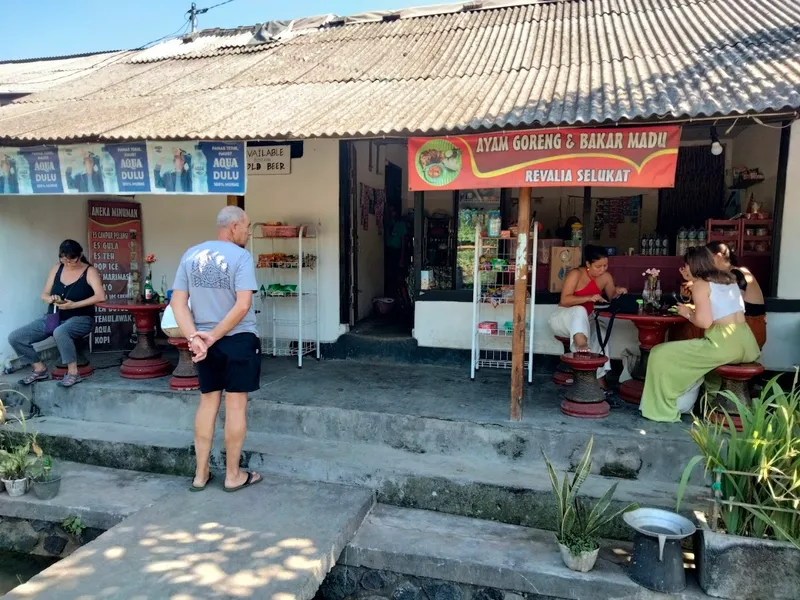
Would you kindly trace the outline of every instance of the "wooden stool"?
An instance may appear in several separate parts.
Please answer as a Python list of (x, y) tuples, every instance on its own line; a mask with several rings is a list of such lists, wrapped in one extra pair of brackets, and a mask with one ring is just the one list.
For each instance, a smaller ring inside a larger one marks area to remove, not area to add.
[(187, 339), (182, 337), (176, 338), (170, 337), (167, 342), (177, 348), (179, 358), (177, 366), (173, 372), (169, 383), (170, 389), (182, 391), (196, 390), (200, 387), (195, 364), (192, 360), (192, 354), (189, 348), (189, 343)]
[(561, 410), (565, 415), (581, 418), (603, 418), (609, 415), (610, 407), (605, 398), (605, 393), (597, 381), (596, 371), (608, 361), (608, 357), (602, 354), (590, 353), (565, 353), (560, 359), (573, 370), (574, 382), (564, 393), (565, 398), (561, 404)]
[[(94, 370), (88, 359), (86, 358), (84, 350), (86, 345), (89, 341), (90, 333), (85, 336), (75, 340), (77, 355), (78, 373), (81, 378), (86, 378), (92, 375)], [(59, 363), (55, 367), (51, 372), (51, 377), (55, 380), (62, 380), (68, 371), (67, 365)]]
[[(720, 392), (729, 391), (748, 407), (752, 406), (752, 400), (749, 390), (749, 383), (752, 378), (763, 373), (765, 368), (758, 363), (745, 363), (724, 365), (716, 368), (715, 372), (721, 376), (722, 382)], [(724, 409), (731, 417), (737, 431), (742, 431), (742, 426), (738, 408), (731, 400), (719, 393), (714, 402), (714, 408)], [(711, 418), (715, 422), (727, 425), (727, 420), (721, 411), (714, 411)]]
[[(552, 378), (553, 384), (567, 386), (572, 385), (574, 380), (573, 374), (573, 370), (562, 361), (561, 361), (553, 374)], [(554, 336), (556, 340), (562, 343), (564, 350), (564, 354), (570, 354), (570, 340), (568, 337)]]

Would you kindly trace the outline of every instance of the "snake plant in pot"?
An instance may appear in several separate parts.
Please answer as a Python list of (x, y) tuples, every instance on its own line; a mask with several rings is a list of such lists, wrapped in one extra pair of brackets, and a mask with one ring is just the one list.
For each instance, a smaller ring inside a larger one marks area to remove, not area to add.
[(580, 488), (591, 472), (591, 454), (594, 438), (590, 438), (586, 450), (571, 479), (569, 473), (564, 473), (563, 480), (559, 481), (558, 476), (551, 462), (542, 450), (542, 454), (546, 463), (557, 508), (556, 538), (559, 545), (562, 558), (567, 567), (575, 571), (588, 572), (594, 567), (599, 551), (599, 531), (622, 514), (639, 506), (633, 503), (621, 509), (612, 508), (611, 503), (618, 484), (614, 483), (595, 504), (590, 506), (578, 496)]
[[(36, 441), (36, 435), (28, 434), (24, 416), (21, 412), (19, 417), (12, 417), (22, 425), (22, 436), (8, 436), (5, 431), (2, 432), (4, 442), (0, 448), (0, 479), (11, 497), (19, 497), (28, 492), (29, 484), (28, 470), (36, 464), (37, 457), (41, 457), (42, 452)], [(0, 423), (4, 424), (9, 417), (4, 405), (0, 404)], [(16, 391), (3, 389), (7, 392), (14, 392)]]

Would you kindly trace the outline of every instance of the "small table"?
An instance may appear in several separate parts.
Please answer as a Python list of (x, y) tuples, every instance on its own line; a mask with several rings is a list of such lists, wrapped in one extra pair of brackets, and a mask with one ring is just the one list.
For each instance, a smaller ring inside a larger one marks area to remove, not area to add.
[[(619, 320), (629, 320), (637, 327), (640, 350), (640, 359), (632, 375), (632, 379), (621, 384), (619, 390), (620, 397), (626, 402), (637, 405), (640, 403), (643, 392), (649, 354), (653, 347), (665, 341), (667, 332), (672, 325), (685, 321), (684, 317), (666, 312), (662, 313), (617, 313), (615, 318)], [(599, 317), (610, 318), (611, 314), (607, 312), (600, 312)]]
[(167, 359), (162, 358), (162, 354), (155, 344), (155, 336), (157, 321), (160, 312), (166, 308), (166, 304), (143, 303), (134, 301), (122, 301), (120, 302), (105, 302), (97, 305), (108, 310), (128, 311), (132, 314), (136, 325), (137, 339), (136, 345), (122, 364), (120, 371), (121, 377), (129, 379), (147, 379), (168, 376), (173, 368)]

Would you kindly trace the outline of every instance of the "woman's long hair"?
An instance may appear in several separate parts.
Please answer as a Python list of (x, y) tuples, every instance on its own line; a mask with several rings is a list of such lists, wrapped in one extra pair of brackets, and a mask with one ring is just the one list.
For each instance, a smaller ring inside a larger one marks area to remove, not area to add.
[(83, 248), (76, 240), (67, 239), (62, 242), (59, 247), (59, 258), (66, 258), (72, 260), (80, 258), (81, 262), (90, 266), (89, 262), (83, 254)]
[(690, 248), (684, 255), (684, 262), (688, 266), (693, 278), (720, 284), (729, 284), (736, 283), (736, 278), (734, 274), (729, 272), (719, 270), (714, 263), (714, 256), (709, 248), (704, 246)]

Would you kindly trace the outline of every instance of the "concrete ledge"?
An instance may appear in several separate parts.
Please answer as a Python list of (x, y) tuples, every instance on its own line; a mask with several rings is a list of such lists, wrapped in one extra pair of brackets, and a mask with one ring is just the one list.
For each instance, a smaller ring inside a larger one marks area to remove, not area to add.
[(110, 529), (126, 517), (150, 505), (163, 496), (187, 487), (187, 479), (155, 474), (113, 469), (67, 462), (57, 462), (55, 467), (62, 477), (59, 495), (50, 500), (39, 500), (32, 491), (21, 497), (12, 498), (6, 494), (0, 495), (0, 516), (43, 521), (59, 522), (68, 517), (79, 516), (86, 526), (101, 529)]
[[(595, 569), (585, 574), (570, 571), (563, 564), (552, 533), (548, 532), (425, 511), (401, 509), (377, 504), (339, 560), (341, 565), (389, 571), (414, 576), (543, 596), (573, 600), (660, 600), (668, 596), (648, 591), (629, 580), (624, 565), (627, 545), (604, 546)], [(706, 598), (690, 575), (688, 588), (683, 593), (667, 597), (688, 600)]]
[[(408, 508), (418, 508), (545, 529), (552, 526), (554, 508), (547, 474), (543, 464), (526, 462), (513, 467), (500, 468), (494, 460), (413, 453), (384, 446), (252, 433), (247, 436), (244, 449), (245, 464), (262, 472), (308, 480), (368, 487), (376, 491), (379, 501)], [(157, 472), (188, 476), (193, 473), (194, 466), (192, 434), (188, 432), (44, 417), (32, 421), (30, 425), (40, 432), (40, 441), (49, 452), (59, 457), (117, 468)], [(636, 502), (644, 506), (673, 509), (677, 486), (672, 483), (619, 480), (591, 475), (581, 490), (590, 498), (599, 498), (614, 482), (618, 483), (616, 504)], [(632, 532), (619, 520), (603, 534), (616, 539), (626, 539)], [(212, 456), (212, 466), (224, 468), (223, 441), (218, 437)], [(694, 508), (692, 499), (701, 493), (698, 488), (689, 488), (686, 510)]]

